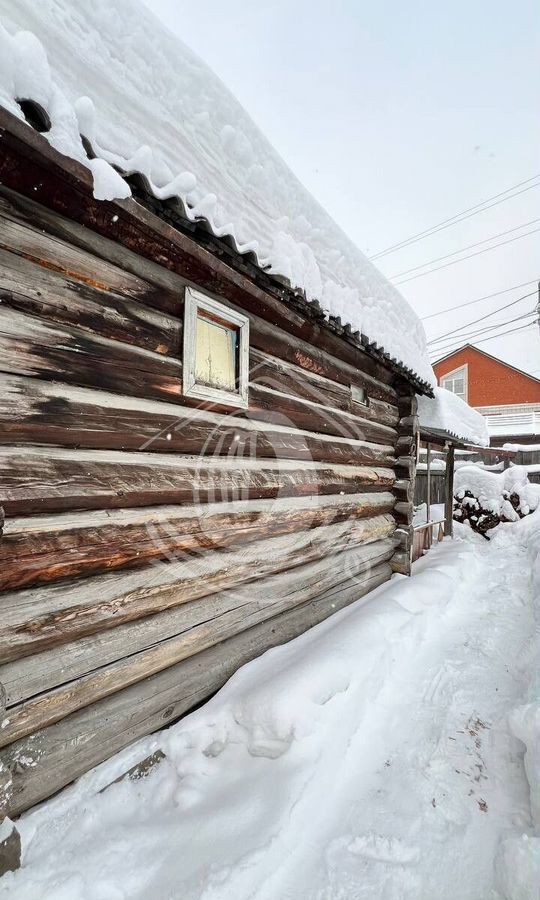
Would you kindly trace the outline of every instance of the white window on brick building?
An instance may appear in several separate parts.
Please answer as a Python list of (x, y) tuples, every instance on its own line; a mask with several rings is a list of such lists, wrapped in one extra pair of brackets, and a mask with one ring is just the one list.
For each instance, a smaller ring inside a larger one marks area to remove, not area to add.
[(457, 395), (467, 403), (468, 393), (467, 384), (468, 380), (467, 365), (465, 365), (443, 376), (440, 380), (440, 386)]

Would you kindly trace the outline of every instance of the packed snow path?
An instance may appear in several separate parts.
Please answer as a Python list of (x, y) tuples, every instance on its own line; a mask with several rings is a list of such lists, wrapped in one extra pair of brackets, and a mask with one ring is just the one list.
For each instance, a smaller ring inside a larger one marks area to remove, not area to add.
[[(15, 900), (246, 900), (478, 900), (537, 897), (500, 885), (518, 880), (503, 863), (505, 838), (520, 840), (531, 828), (529, 793), (523, 765), (523, 745), (509, 733), (508, 714), (523, 702), (530, 678), (533, 632), (531, 567), (522, 524), (501, 526), (491, 544), (460, 529), (465, 539), (442, 544), (417, 565), (414, 579), (399, 578), (295, 641), (244, 667), (210, 703), (176, 726), (129, 749), (20, 822), (25, 853), (23, 870), (0, 881), (0, 895)], [(100, 794), (96, 791), (159, 746), (167, 756), (145, 779), (117, 783)]]

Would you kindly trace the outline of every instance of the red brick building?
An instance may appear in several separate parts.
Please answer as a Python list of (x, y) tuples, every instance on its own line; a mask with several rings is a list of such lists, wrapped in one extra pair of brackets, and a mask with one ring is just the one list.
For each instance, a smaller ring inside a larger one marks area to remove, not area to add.
[(492, 445), (500, 445), (507, 441), (516, 440), (523, 443), (536, 443), (540, 437), (540, 380), (471, 345), (467, 344), (435, 362), (433, 366), (439, 385), (457, 394), (487, 418)]

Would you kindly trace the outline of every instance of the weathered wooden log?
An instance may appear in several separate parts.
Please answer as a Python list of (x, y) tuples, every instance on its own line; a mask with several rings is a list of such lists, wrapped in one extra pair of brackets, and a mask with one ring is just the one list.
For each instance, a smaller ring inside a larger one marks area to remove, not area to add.
[[(373, 518), (342, 522), (288, 535), (270, 538), (227, 550), (213, 550), (199, 554), (179, 555), (173, 562), (163, 562), (127, 573), (119, 572), (80, 579), (68, 585), (55, 584), (4, 594), (2, 601), (2, 619), (0, 625), (0, 661), (6, 662), (67, 641), (178, 606), (189, 601), (311, 561), (332, 556), (356, 544), (372, 542), (388, 537), (395, 528), (394, 517), (388, 513)], [(3, 667), (1, 680), (10, 693), (9, 669)], [(19, 691), (22, 686), (20, 682), (12, 689)], [(332, 568), (326, 558), (327, 568)]]
[(405, 502), (399, 501), (395, 504), (394, 511), (394, 516), (398, 524), (407, 526), (412, 523), (414, 514), (414, 507), (412, 502)]
[[(389, 387), (393, 376), (387, 367), (374, 360), (359, 347), (348, 343), (311, 319), (303, 316), (252, 283), (243, 275), (213, 256), (189, 238), (167, 225), (142, 207), (134, 203), (120, 204), (121, 214), (112, 213), (118, 206), (101, 202), (96, 209), (83, 184), (76, 190), (72, 182), (60, 208), (56, 205), (63, 191), (59, 183), (54, 190), (55, 172), (59, 175), (64, 161), (58, 158), (55, 166), (50, 159), (47, 163), (47, 184), (40, 183), (38, 199), (51, 200), (53, 206), (77, 220), (76, 206), (86, 222), (96, 231), (105, 231), (130, 248), (151, 259), (159, 259), (163, 264), (191, 282), (241, 306), (251, 315), (258, 317), (268, 325), (267, 334), (275, 346), (276, 324), (282, 324), (293, 338), (290, 348), (297, 360), (305, 359), (305, 347), (313, 357), (307, 368), (313, 367), (314, 355), (319, 359), (334, 354), (332, 366), (342, 361), (349, 371), (343, 374), (355, 384), (361, 371), (387, 385), (391, 396), (383, 397), (372, 393), (380, 399), (392, 399), (396, 392)], [(0, 171), (4, 182), (25, 194), (24, 186), (17, 177), (17, 167), (24, 160), (24, 180), (29, 177), (29, 169), (39, 164), (36, 159), (29, 160), (12, 127), (4, 140), (4, 165)], [(12, 139), (17, 144), (18, 150), (11, 162), (7, 165)], [(116, 218), (113, 229), (110, 222), (114, 214)], [(80, 172), (84, 183), (87, 174)]]
[[(112, 265), (113, 274), (106, 280), (110, 289), (141, 301), (144, 295), (144, 303), (176, 316), (178, 308), (178, 299), (182, 294), (186, 280), (155, 262), (133, 252), (112, 239), (95, 233), (84, 226), (58, 215), (30, 199), (10, 190), (4, 185), (0, 185), (0, 215), (3, 221), (10, 221), (33, 233), (38, 247), (41, 235), (45, 234), (61, 243), (64, 247), (90, 255), (94, 266), (93, 274), (101, 262)], [(78, 272), (79, 266), (72, 255), (68, 267), (72, 277)], [(150, 293), (140, 288), (141, 282), (151, 285)], [(134, 282), (126, 280), (126, 272), (136, 277)], [(119, 285), (110, 279), (115, 277), (123, 279)], [(117, 275), (119, 269), (123, 275)]]
[(17, 815), (52, 794), (89, 769), (137, 739), (173, 721), (217, 690), (239, 666), (271, 647), (289, 640), (388, 579), (391, 573), (390, 564), (384, 563), (374, 569), (360, 585), (355, 578), (321, 594), (319, 599), (289, 610), (168, 669), (79, 711), (31, 736), (12, 744), (0, 754), (4, 766), (13, 773), (8, 808), (10, 815)]
[(405, 549), (400, 549), (394, 553), (390, 561), (393, 573), (394, 572), (405, 575), (409, 575), (411, 566), (410, 555), (409, 551)]
[(403, 435), (408, 435), (415, 436), (417, 432), (418, 428), (418, 416), (408, 416), (400, 418), (397, 427), (398, 434)]
[(113, 785), (121, 782), (127, 779), (131, 781), (136, 781), (147, 776), (157, 766), (166, 758), (165, 753), (159, 749), (147, 756), (137, 763), (132, 766), (125, 772), (116, 778), (107, 785), (99, 790), (100, 795)]
[(250, 372), (252, 388), (265, 387), (282, 392), (341, 411), (346, 411), (361, 418), (370, 420), (394, 427), (399, 419), (398, 409), (395, 404), (369, 396), (369, 403), (360, 403), (353, 400), (350, 384), (342, 384), (312, 372), (279, 358), (273, 354), (261, 352), (252, 346), (250, 353)]
[(392, 492), (398, 500), (408, 502), (414, 500), (414, 482), (410, 479), (400, 479), (395, 481), (392, 487)]
[(413, 526), (400, 525), (402, 526), (397, 527), (393, 535), (394, 540), (396, 541), (399, 548), (408, 550), (412, 545)]
[[(160, 399), (170, 402), (179, 402), (182, 395), (182, 368), (179, 351), (175, 358), (100, 336), (71, 325), (50, 324), (30, 315), (1, 305), (0, 310), (0, 357), (4, 371), (16, 374), (63, 381), (68, 384), (94, 388), (146, 399)], [(347, 386), (364, 380), (371, 397), (386, 403), (394, 398), (387, 386), (372, 384), (353, 370), (342, 373), (339, 368), (327, 366), (324, 371), (339, 377)], [(291, 339), (290, 361), (300, 367), (296, 357), (307, 363), (307, 358), (296, 352), (298, 348)], [(273, 381), (282, 385), (288, 393), (294, 393), (294, 378), (290, 377), (286, 382), (276, 375)], [(255, 361), (251, 366), (251, 380), (256, 385), (258, 376), (264, 381)], [(277, 352), (269, 336), (268, 350)], [(320, 366), (315, 366), (313, 372), (318, 375)], [(352, 409), (356, 413), (360, 405), (356, 404)], [(274, 366), (275, 373), (279, 373), (279, 366)]]
[[(56, 274), (67, 281), (84, 285), (109, 294), (124, 296), (151, 306), (159, 305), (159, 296), (163, 294), (163, 290), (158, 291), (141, 276), (132, 274), (125, 269), (123, 257), (117, 266), (104, 259), (96, 259), (95, 254), (74, 246), (69, 240), (63, 240), (35, 227), (35, 221), (19, 222), (9, 214), (9, 206), (4, 195), (0, 204), (0, 215), (2, 219), (2, 229), (0, 241), (0, 248), (19, 258), (21, 274), (29, 271), (28, 265)], [(1, 261), (6, 260), (6, 264), (17, 269), (16, 261), (12, 259), (7, 263), (7, 253), (0, 256)]]
[[(187, 607), (137, 623), (131, 623), (113, 631), (109, 636), (114, 645), (115, 662), (107, 664), (102, 651), (107, 640), (90, 638), (48, 654), (42, 666), (43, 676), (40, 680), (38, 696), (8, 710), (6, 721), (0, 728), (0, 747), (61, 719), (78, 709), (148, 677), (212, 646), (254, 625), (314, 598), (343, 580), (355, 577), (360, 588), (363, 583), (362, 575), (390, 560), (395, 551), (395, 542), (389, 538), (363, 548), (355, 548), (335, 557), (333, 568), (317, 563), (307, 563), (289, 572), (282, 573)], [(31, 657), (27, 660), (28, 672), (19, 677), (17, 688), (28, 689), (29, 678), (36, 678), (36, 659)], [(62, 682), (61, 686), (46, 693), (55, 672)]]
[[(53, 325), (70, 325), (89, 330), (95, 334), (128, 342), (159, 352), (180, 356), (182, 302), (185, 280), (125, 250), (119, 252), (116, 244), (82, 229), (84, 242), (106, 244), (108, 252), (121, 267), (109, 263), (35, 228), (29, 218), (18, 221), (10, 217), (10, 206), (0, 194), (0, 216), (4, 224), (0, 247), (9, 247), (10, 253), (0, 251), (0, 269), (4, 306), (38, 315)], [(252, 347), (251, 366), (254, 382), (279, 389), (285, 376), (288, 380), (288, 391), (294, 394), (297, 381), (307, 389), (306, 398), (393, 425), (397, 420), (397, 407), (371, 397), (369, 405), (356, 409), (350, 397), (350, 389), (263, 353)], [(159, 306), (165, 294), (166, 301), (162, 308), (175, 312), (174, 317), (160, 315), (144, 306)], [(73, 224), (54, 217), (55, 226), (71, 238)], [(126, 269), (128, 263), (138, 276), (133, 278)], [(36, 205), (37, 216), (47, 211)], [(162, 289), (156, 292), (156, 281)]]
[(416, 444), (415, 437), (412, 435), (401, 435), (397, 437), (395, 448), (396, 454), (399, 456), (414, 456), (416, 451)]
[[(150, 451), (182, 451), (182, 441), (190, 438), (189, 422), (200, 432), (201, 424), (216, 422), (217, 411), (194, 410), (184, 404), (183, 396), (176, 405), (143, 398), (137, 400), (112, 393), (25, 377), (0, 374), (0, 443), (12, 443), (18, 441), (39, 442), (102, 449), (146, 449)], [(222, 432), (231, 432), (234, 428), (264, 431), (264, 425), (257, 426), (253, 422), (270, 423), (289, 430), (301, 429), (321, 435), (334, 435), (349, 440), (361, 440), (388, 446), (395, 444), (396, 432), (393, 428), (343, 411), (339, 411), (253, 384), (250, 388), (250, 407), (246, 410), (228, 410), (219, 423)], [(252, 425), (243, 424), (245, 419), (252, 420)]]
[(129, 510), (81, 511), (8, 520), (4, 539), (0, 543), (0, 590), (8, 590), (129, 567), (139, 567), (160, 559), (173, 559), (209, 550), (218, 550), (264, 538), (391, 512), (396, 498), (389, 492), (338, 496), (276, 500), (235, 501), (189, 507), (165, 506)]
[(0, 376), (0, 424), (3, 443), (53, 443), (86, 449), (120, 449), (150, 452), (174, 452), (197, 455), (228, 455), (273, 458), (303, 459), (352, 465), (365, 464), (392, 465), (394, 460), (393, 443), (395, 432), (386, 426), (338, 414), (343, 430), (342, 434), (321, 434), (323, 421), (333, 421), (332, 411), (314, 409), (303, 401), (291, 400), (290, 405), (301, 407), (310, 427), (308, 431), (297, 429), (284, 415), (279, 422), (270, 424), (237, 416), (153, 401), (121, 397), (105, 392), (57, 385), (35, 379)]
[(398, 480), (411, 480), (414, 476), (416, 464), (415, 462), (415, 458), (411, 456), (400, 456), (396, 459), (395, 468), (396, 476)]
[(6, 516), (73, 509), (103, 509), (178, 503), (185, 504), (240, 499), (258, 499), (274, 497), (362, 493), (371, 489), (384, 490), (390, 488), (396, 478), (393, 469), (382, 467), (361, 467), (286, 460), (263, 460), (244, 457), (201, 457), (196, 459), (175, 455), (89, 450), (62, 450), (43, 446), (0, 448), (0, 477)]
[(18, 375), (34, 376), (144, 398), (177, 400), (182, 391), (182, 367), (179, 360), (92, 334), (70, 326), (51, 326), (36, 318), (12, 309), (4, 308), (0, 303), (0, 364), (3, 371)]
[[(68, 384), (138, 398), (144, 402), (157, 400), (189, 406), (194, 402), (182, 396), (182, 366), (180, 360), (100, 337), (70, 326), (53, 327), (16, 310), (0, 307), (0, 357), (3, 368), (13, 375), (62, 380)], [(269, 397), (268, 384), (291, 395), (296, 391), (307, 393), (305, 380), (299, 381), (290, 366), (287, 378), (277, 363), (273, 365), (267, 360), (265, 364), (265, 375), (260, 374), (258, 363), (251, 366), (252, 378), (250, 397), (254, 418), (269, 419), (265, 412), (270, 409), (274, 419), (278, 415), (282, 420), (323, 433), (325, 421), (332, 426), (330, 432), (353, 437), (368, 429), (388, 444), (388, 437), (396, 433), (378, 423), (370, 426), (369, 409), (386, 419), (392, 418), (392, 405), (381, 402), (361, 410), (366, 416), (356, 418), (359, 404), (351, 405), (352, 413), (348, 415), (323, 409), (283, 397), (279, 391)], [(65, 402), (43, 407), (42, 415), (45, 420), (54, 411), (68, 413)], [(313, 386), (310, 390), (313, 400), (332, 401), (327, 392), (319, 394)], [(57, 427), (57, 433), (63, 428), (61, 421)], [(31, 387), (27, 386), (27, 393), (31, 395)], [(235, 412), (235, 418), (245, 415)]]
[(11, 871), (15, 871), (20, 867), (21, 861), (21, 843), (20, 834), (15, 825), (0, 812), (0, 877)]
[(397, 404), (400, 418), (403, 417), (417, 416), (418, 406), (417, 396), (408, 392), (406, 394), (398, 397)]
[[(394, 444), (397, 432), (392, 426), (394, 418), (391, 412), (392, 406), (381, 401), (377, 404), (374, 402), (364, 409), (358, 404), (351, 403), (350, 408), (354, 411), (335, 409), (320, 403), (285, 393), (291, 383), (281, 385), (280, 390), (274, 390), (253, 380), (249, 386), (249, 408), (234, 414), (244, 418), (266, 422), (274, 422), (322, 434), (338, 435), (345, 438), (362, 439), (362, 434), (370, 434), (372, 441), (385, 444)], [(292, 385), (292, 390), (296, 391), (296, 386)], [(321, 396), (320, 400), (327, 399)]]
[[(94, 259), (94, 275), (86, 277), (82, 282), (50, 270), (53, 265), (48, 259), (46, 269), (14, 254), (0, 250), (0, 297), (3, 307), (36, 316), (56, 326), (74, 326), (95, 335), (117, 340), (163, 354), (168, 353), (177, 357), (181, 356), (182, 338), (182, 302), (179, 298), (175, 317), (158, 311), (133, 300), (120, 279), (119, 293), (112, 292), (108, 282), (112, 279), (99, 282)], [(10, 224), (2, 220), (0, 246), (4, 244), (5, 233)], [(136, 280), (118, 270), (124, 281)], [(150, 285), (142, 285), (149, 293), (153, 292)]]

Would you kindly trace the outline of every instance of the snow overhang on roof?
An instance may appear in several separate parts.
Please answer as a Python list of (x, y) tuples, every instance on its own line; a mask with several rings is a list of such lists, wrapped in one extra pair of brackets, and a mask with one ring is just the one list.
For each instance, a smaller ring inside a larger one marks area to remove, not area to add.
[(130, 197), (131, 188), (122, 175), (141, 175), (155, 199), (178, 199), (187, 220), (206, 222), (215, 237), (228, 237), (240, 254), (252, 254), (260, 268), (289, 282), (311, 301), (317, 301), (328, 316), (348, 323), (383, 355), (411, 374), (427, 391), (436, 384), (429, 358), (423, 325), (401, 295), (354, 245), (293, 174), (233, 96), (208, 67), (152, 15), (146, 7), (132, 0), (0, 0), (0, 105), (24, 119), (18, 100), (32, 100), (43, 108), (51, 122), (45, 136), (57, 150), (92, 169), (95, 197), (106, 200)]
[(434, 398), (423, 396), (418, 397), (418, 410), (420, 433), (432, 433), (436, 435), (445, 437), (449, 441), (455, 440), (460, 443), (482, 447), (489, 447), (489, 436), (485, 418), (478, 412), (456, 395), (444, 388), (436, 387)]

